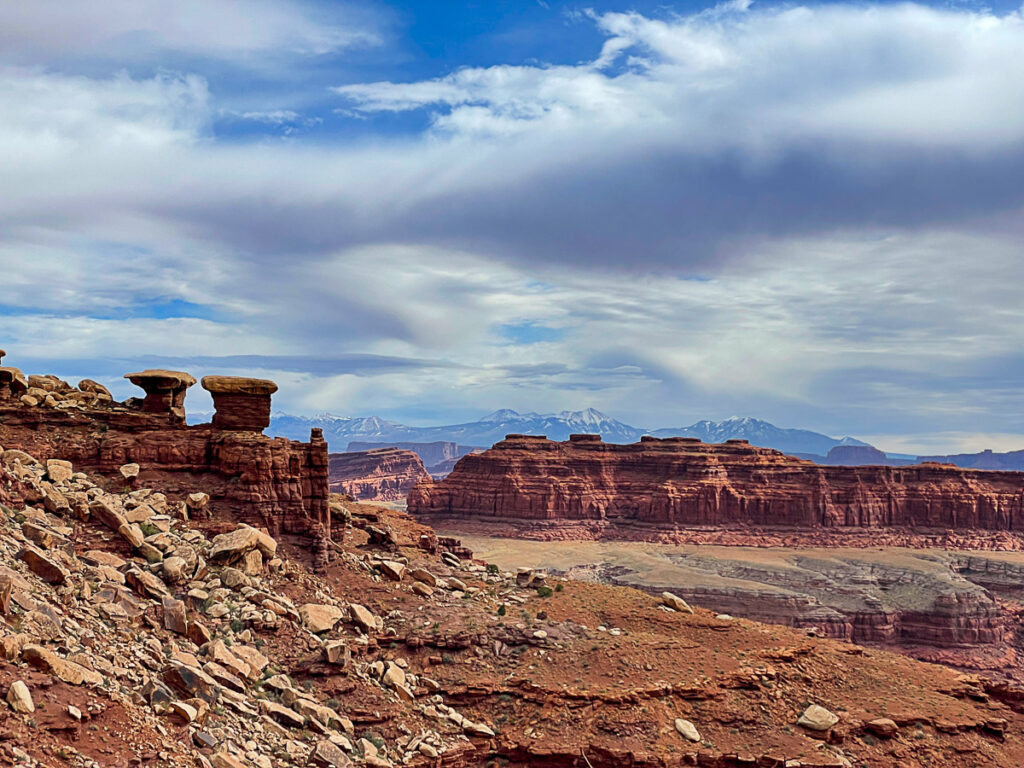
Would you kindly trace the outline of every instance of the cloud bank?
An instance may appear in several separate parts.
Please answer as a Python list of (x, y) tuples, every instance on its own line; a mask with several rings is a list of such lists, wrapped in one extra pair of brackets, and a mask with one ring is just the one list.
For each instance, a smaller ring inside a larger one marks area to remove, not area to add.
[[(605, 41), (583, 62), (510, 62), (406, 82), (366, 80), (324, 89), (307, 113), (280, 91), (245, 91), (271, 60), (292, 78), (330, 53), (358, 57), (371, 47), (390, 47), (380, 10), (266, 0), (252, 3), (108, 4), (30, 5), (0, 9), (0, 341), (12, 363), (73, 376), (147, 360), (170, 360), (197, 373), (230, 370), (274, 375), (282, 385), (279, 407), (433, 421), (472, 417), (498, 407), (543, 411), (595, 406), (633, 423), (663, 426), (739, 414), (840, 434), (868, 435), (936, 448), (929, 435), (956, 433), (957, 448), (970, 447), (971, 435), (1024, 433), (1019, 299), (1024, 117), (1024, 20), (1018, 11), (1002, 14), (912, 4), (755, 6), (734, 2), (689, 15), (581, 14), (573, 23), (597, 30)], [(269, 131), (333, 116), (316, 136), (232, 135), (220, 123), (227, 110)], [(410, 120), (402, 131), (371, 129), (397, 119)]]

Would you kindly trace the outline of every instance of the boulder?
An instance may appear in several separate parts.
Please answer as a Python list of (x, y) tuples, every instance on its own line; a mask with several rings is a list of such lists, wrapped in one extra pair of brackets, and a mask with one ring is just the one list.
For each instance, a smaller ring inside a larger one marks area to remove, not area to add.
[(187, 616), (184, 602), (169, 596), (165, 596), (162, 600), (164, 627), (170, 631), (183, 635), (187, 635)]
[(797, 724), (810, 730), (820, 732), (827, 731), (839, 722), (839, 717), (823, 707), (816, 704), (812, 704), (806, 708), (798, 720)]
[(18, 557), (25, 562), (29, 569), (47, 583), (58, 585), (67, 584), (70, 580), (70, 574), (65, 568), (45, 555), (34, 546), (26, 546), (19, 552)]
[(248, 764), (237, 758), (225, 752), (214, 753), (210, 758), (210, 763), (213, 768), (249, 768)]
[(289, 708), (268, 700), (260, 700), (259, 704), (261, 712), (280, 724), (290, 728), (302, 728), (306, 722), (306, 718)]
[(347, 757), (341, 749), (329, 740), (319, 740), (310, 755), (308, 760), (308, 764), (320, 768), (347, 768), (353, 765), (352, 761)]
[(63, 483), (70, 480), (74, 472), (72, 462), (56, 459), (51, 459), (46, 461), (47, 476), (52, 483)]
[(380, 563), (379, 567), (382, 573), (390, 579), (394, 581), (401, 581), (405, 572), (405, 566), (402, 564), (397, 562), (384, 560)]
[(694, 724), (690, 721), (685, 719), (677, 718), (674, 722), (674, 726), (677, 732), (689, 741), (696, 743), (701, 742), (701, 736)]
[(368, 632), (376, 631), (377, 626), (376, 619), (372, 613), (362, 605), (352, 603), (349, 607), (349, 613), (351, 621)]
[(303, 626), (315, 633), (330, 631), (343, 617), (343, 611), (335, 606), (315, 604), (306, 604), (299, 607), (298, 611)]
[(437, 583), (436, 577), (431, 573), (425, 569), (421, 568), (414, 568), (409, 570), (409, 575), (415, 580), (426, 584), (431, 587), (435, 587)]
[(35, 711), (34, 703), (28, 687), (23, 681), (17, 679), (10, 687), (6, 696), (6, 700), (14, 712), (25, 714), (29, 714)]
[(104, 525), (114, 531), (118, 531), (127, 521), (122, 512), (116, 509), (113, 504), (104, 499), (95, 499), (89, 505), (89, 512), (92, 518), (97, 520)]
[(212, 548), (209, 554), (210, 562), (230, 562), (240, 558), (248, 552), (256, 548), (258, 541), (258, 532), (254, 528), (247, 526), (242, 526), (233, 531), (216, 536), (212, 542)]
[(351, 653), (346, 643), (342, 641), (333, 641), (325, 644), (324, 649), (324, 655), (328, 663), (340, 667), (346, 667), (351, 659)]
[(21, 657), (23, 661), (48, 673), (71, 685), (84, 685), (97, 686), (102, 685), (104, 679), (101, 674), (58, 656), (54, 653), (38, 645), (28, 644), (21, 649)]
[(877, 718), (867, 722), (864, 727), (873, 734), (882, 738), (891, 738), (898, 732), (899, 726), (892, 720), (888, 718)]
[(662, 603), (676, 611), (692, 614), (695, 612), (693, 610), (686, 601), (670, 592), (663, 592), (661, 596)]

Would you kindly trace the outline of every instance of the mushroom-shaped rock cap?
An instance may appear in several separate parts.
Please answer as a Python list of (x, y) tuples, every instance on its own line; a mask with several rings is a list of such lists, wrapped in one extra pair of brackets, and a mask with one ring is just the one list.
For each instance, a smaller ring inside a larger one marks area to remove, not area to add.
[(175, 420), (183, 422), (185, 418), (184, 403), (187, 389), (197, 382), (194, 377), (184, 372), (159, 369), (150, 369), (141, 372), (126, 374), (126, 378), (147, 393), (141, 409), (148, 413), (168, 414)]
[(0, 349), (0, 362), (6, 354), (6, 352), (2, 349)]
[(225, 395), (237, 395), (270, 396), (278, 390), (277, 384), (270, 380), (243, 377), (214, 375), (204, 377), (201, 381), (201, 386), (212, 394)]
[(124, 378), (147, 391), (151, 389), (174, 389), (190, 387), (196, 383), (196, 379), (186, 372), (157, 369), (148, 369), (140, 372), (126, 374)]

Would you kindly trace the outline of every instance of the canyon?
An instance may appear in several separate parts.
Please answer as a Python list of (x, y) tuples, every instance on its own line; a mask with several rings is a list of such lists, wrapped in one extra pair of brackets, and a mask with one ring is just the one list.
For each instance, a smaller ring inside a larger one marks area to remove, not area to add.
[[(829, 768), (942, 765), (957, 768), (1024, 763), (1024, 684), (1009, 675), (963, 673), (962, 649), (1004, 646), (1001, 662), (1009, 664), (1018, 648), (1003, 609), (1017, 596), (1023, 564), (1002, 553), (836, 551), (791, 553), (789, 561), (764, 549), (638, 545), (628, 561), (588, 551), (558, 574), (534, 547), (619, 546), (621, 542), (523, 542), (520, 557), (488, 551), (489, 543), (431, 528), (398, 509), (355, 502), (331, 491), (329, 448), (315, 429), (306, 443), (263, 435), (276, 385), (264, 379), (210, 376), (202, 380), (217, 410), (208, 424), (186, 425), (183, 394), (196, 380), (184, 371), (150, 370), (127, 375), (145, 395), (119, 403), (96, 381), (67, 382), (0, 368), (0, 695), (0, 764), (33, 768), (156, 765), (172, 768), (372, 767), (667, 768), (682, 765)], [(475, 461), (492, 470), (479, 484), (528, 490), (572, 481), (592, 511), (621, 513), (608, 494), (628, 489), (658, 495), (649, 478), (621, 486), (622, 472), (609, 466), (587, 485), (553, 462), (537, 464), (547, 479), (508, 475), (510, 463), (488, 464), (490, 452), (463, 457), (452, 476), (460, 484)], [(873, 642), (874, 633), (899, 633), (936, 648), (935, 665), (849, 641)], [(991, 497), (977, 519), (1009, 520), (995, 535), (1015, 536), (1013, 507), (996, 484), (974, 489)], [(715, 611), (701, 606), (681, 574), (720, 581)], [(751, 587), (761, 590), (756, 610), (792, 626), (766, 625), (738, 617)], [(759, 459), (785, 475), (806, 464), (770, 451)], [(880, 619), (849, 621), (835, 595)], [(550, 509), (538, 503), (528, 521), (554, 524)], [(791, 476), (783, 497), (800, 499), (798, 478)], [(739, 472), (703, 476), (738, 485)], [(544, 497), (559, 512), (563, 489)], [(412, 497), (438, 485), (423, 477)], [(919, 616), (946, 612), (940, 626)], [(761, 479), (761, 505), (774, 498)], [(734, 513), (732, 536), (746, 519)], [(685, 513), (657, 503), (676, 519)], [(723, 535), (706, 525), (701, 536)], [(750, 453), (736, 444), (724, 452)]]
[(595, 583), (631, 586), (656, 596), (667, 590), (714, 612), (810, 630), (820, 635), (865, 645), (890, 648), (926, 660), (945, 663), (1007, 679), (1019, 678), (1019, 660), (1024, 657), (1024, 639), (1020, 635), (1021, 612), (1024, 607), (1024, 552), (976, 552), (892, 547), (876, 548), (793, 548), (663, 544), (609, 541), (538, 541), (463, 534), (458, 534), (478, 556), (505, 567), (524, 566)]
[(329, 454), (329, 485), (332, 492), (347, 495), (358, 501), (396, 502), (404, 500), (415, 484), (430, 477), (420, 457), (411, 450), (385, 447), (368, 450)]
[(738, 440), (719, 445), (681, 438), (647, 438), (633, 445), (607, 444), (595, 435), (577, 435), (562, 443), (535, 436), (511, 435), (485, 453), (464, 458), (444, 481), (421, 482), (408, 497), (408, 509), (419, 519), (464, 538), (476, 551), (505, 565), (505, 556), (557, 573), (612, 584), (629, 585), (657, 595), (666, 590), (716, 612), (808, 629), (829, 637), (899, 650), (917, 657), (1016, 678), (1019, 654), (1024, 652), (1024, 520), (1021, 516), (1024, 474), (966, 470), (948, 465), (886, 466), (823, 466)]

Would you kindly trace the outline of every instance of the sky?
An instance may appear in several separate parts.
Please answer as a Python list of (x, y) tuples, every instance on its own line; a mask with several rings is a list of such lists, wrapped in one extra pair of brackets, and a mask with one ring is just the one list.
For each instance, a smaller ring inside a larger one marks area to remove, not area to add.
[[(594, 407), (631, 424), (655, 429), (738, 415), (867, 440), (887, 450), (924, 453), (1024, 448), (1024, 240), (1024, 14), (1015, 4), (828, 2), (665, 2), (238, 0), (36, 0), (0, 4), (0, 348), (25, 372), (99, 379), (125, 397), (136, 393), (121, 374), (147, 367), (274, 378), (280, 385), (274, 409), (299, 414), (375, 415), (416, 425), (467, 421), (499, 408), (541, 412)], [(209, 409), (205, 393), (194, 387), (188, 408)]]

